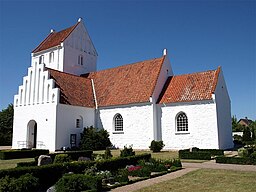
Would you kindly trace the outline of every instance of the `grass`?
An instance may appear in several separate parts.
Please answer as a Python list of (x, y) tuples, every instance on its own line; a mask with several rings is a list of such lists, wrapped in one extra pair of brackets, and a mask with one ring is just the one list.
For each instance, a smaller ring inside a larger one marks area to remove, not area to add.
[(218, 191), (225, 192), (234, 192), (239, 191), (254, 192), (256, 188), (256, 172), (231, 171), (229, 170), (219, 170), (201, 169), (196, 171), (191, 172), (179, 178), (155, 184), (137, 191), (138, 192), (155, 192), (159, 191), (163, 192), (167, 191), (178, 192), (187, 192), (185, 191), (194, 192), (192, 191), (199, 192), (214, 192)]
[[(152, 157), (158, 159), (169, 159), (178, 158), (178, 151), (163, 151), (155, 153), (151, 152), (153, 151), (145, 150), (134, 150), (136, 155), (146, 153), (151, 153)], [(112, 153), (113, 157), (117, 157), (120, 156), (120, 150), (111, 150), (111, 155)], [(95, 151), (92, 153), (97, 154), (104, 154), (105, 151), (103, 150), (99, 150), (101, 151)]]
[(4, 160), (0, 160), (0, 170), (3, 169), (15, 168), (17, 165), (17, 163), (22, 162), (29, 162), (34, 161), (34, 158), (25, 158), (23, 159), (18, 159)]

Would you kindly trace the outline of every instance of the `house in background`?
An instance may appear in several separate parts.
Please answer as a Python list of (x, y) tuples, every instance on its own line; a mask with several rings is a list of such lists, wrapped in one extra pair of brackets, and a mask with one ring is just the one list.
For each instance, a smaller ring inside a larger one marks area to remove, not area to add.
[(83, 22), (80, 18), (75, 25), (59, 32), (52, 31), (32, 52), (31, 67), (29, 67), (27, 76), (23, 77), (23, 82), (14, 98), (14, 112), (13, 141), (12, 148), (44, 148), (53, 151), (65, 147), (78, 146), (81, 133), (86, 126), (92, 126), (104, 129), (108, 131), (113, 145), (120, 148), (131, 145), (136, 149), (148, 149), (152, 140), (163, 140), (166, 149), (181, 149), (193, 147), (212, 149), (224, 149), (233, 147), (232, 135), (230, 101), (222, 70), (219, 66), (216, 70), (175, 76), (173, 72), (166, 49), (161, 57), (138, 62), (96, 72), (97, 52)]
[(238, 124), (243, 126), (248, 127), (253, 121), (249, 119), (246, 117), (244, 118), (246, 119), (240, 119), (238, 122)]

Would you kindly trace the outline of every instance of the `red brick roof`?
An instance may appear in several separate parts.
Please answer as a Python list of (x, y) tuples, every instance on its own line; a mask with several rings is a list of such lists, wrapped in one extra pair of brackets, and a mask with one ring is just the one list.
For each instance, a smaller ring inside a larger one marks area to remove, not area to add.
[(161, 94), (159, 99), (159, 103), (167, 103), (184, 102), (197, 101), (204, 100), (208, 100), (212, 99), (212, 93), (214, 93), (216, 88), (217, 83), (220, 70), (220, 66), (217, 70), (213, 70), (209, 71), (190, 74), (181, 75), (170, 77), (168, 79)]
[(94, 99), (93, 94), (91, 80), (89, 79), (74, 75), (62, 72), (47, 68), (47, 69), (50, 73), (50, 78), (55, 80), (55, 83), (56, 87), (60, 89), (60, 103), (65, 104), (77, 106), (90, 107), (95, 107)]
[(94, 81), (98, 106), (105, 106), (122, 105), (135, 103), (148, 102), (153, 93), (165, 56), (160, 58), (158, 58), (135, 63), (114, 68), (91, 73), (86, 75), (89, 78), (93, 79)]
[(79, 23), (79, 22), (73, 26), (63, 30), (59, 32), (53, 32), (48, 35), (32, 52), (33, 53), (39, 52), (61, 44), (70, 34), (76, 27)]

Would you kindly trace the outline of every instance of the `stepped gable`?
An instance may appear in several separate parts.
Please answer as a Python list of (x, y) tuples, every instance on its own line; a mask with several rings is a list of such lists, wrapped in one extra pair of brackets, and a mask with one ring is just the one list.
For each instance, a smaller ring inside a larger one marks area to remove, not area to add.
[(215, 91), (217, 84), (219, 74), (221, 70), (219, 66), (217, 70), (212, 70), (208, 71), (189, 74), (181, 75), (170, 77), (168, 78), (158, 101), (160, 103), (167, 103), (186, 102), (197, 101), (206, 100), (210, 100), (212, 99), (212, 95)]

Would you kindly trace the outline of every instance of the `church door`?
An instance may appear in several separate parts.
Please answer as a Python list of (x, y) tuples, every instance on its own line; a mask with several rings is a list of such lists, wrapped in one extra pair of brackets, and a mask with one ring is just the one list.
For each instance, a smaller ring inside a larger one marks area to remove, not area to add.
[(37, 142), (37, 124), (35, 120), (30, 120), (28, 124), (27, 140), (27, 148), (36, 148)]

